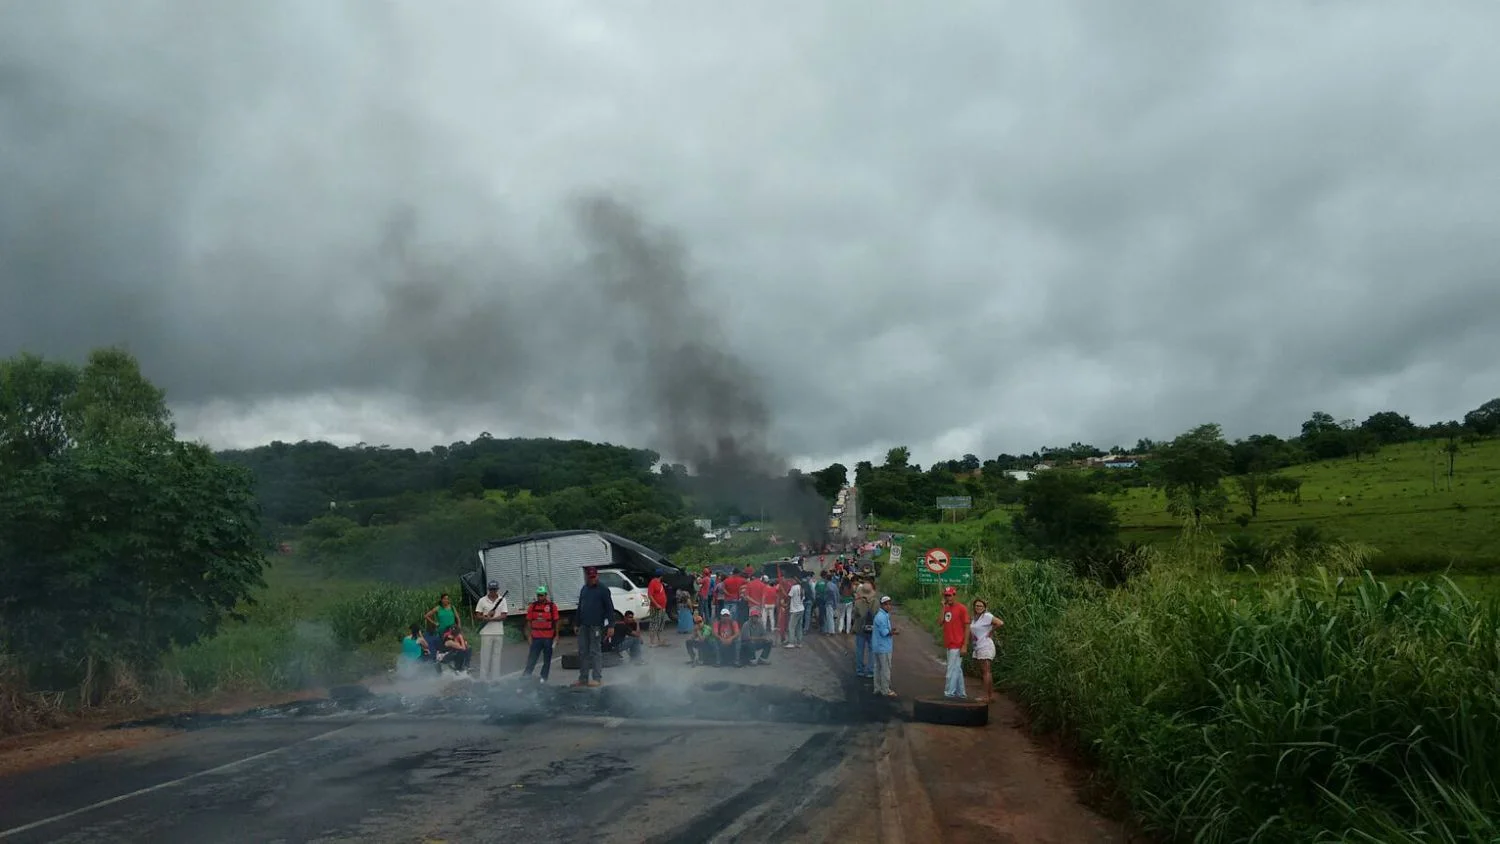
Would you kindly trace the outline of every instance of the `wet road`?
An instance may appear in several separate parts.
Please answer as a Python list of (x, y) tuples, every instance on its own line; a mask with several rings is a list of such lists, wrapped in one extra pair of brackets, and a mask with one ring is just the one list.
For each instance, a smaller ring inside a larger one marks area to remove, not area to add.
[(508, 680), (489, 690), (465, 681), (397, 687), (365, 696), (178, 723), (184, 732), (148, 746), (0, 779), (0, 842), (265, 842), (618, 841), (671, 842), (813, 840), (848, 834), (848, 820), (833, 810), (851, 777), (864, 778), (866, 760), (895, 711), (861, 691), (847, 665), (847, 641), (812, 637), (803, 650), (776, 650), (768, 668), (688, 668), (678, 635), (670, 635), (675, 647), (650, 650), (651, 665), (609, 669), (601, 689), (569, 689), (573, 672), (554, 672), (554, 688)]

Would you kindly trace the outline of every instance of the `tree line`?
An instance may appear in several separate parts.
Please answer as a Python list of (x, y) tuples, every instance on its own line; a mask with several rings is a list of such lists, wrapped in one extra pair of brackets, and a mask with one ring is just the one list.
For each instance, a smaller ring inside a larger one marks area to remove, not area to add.
[[(1418, 426), (1408, 416), (1392, 411), (1375, 412), (1363, 421), (1337, 419), (1325, 411), (1314, 412), (1293, 438), (1261, 433), (1227, 443), (1218, 426), (1166, 442), (1142, 437), (1131, 450), (1118, 445), (1107, 450), (1083, 443), (1043, 448), (1028, 454), (1001, 454), (985, 461), (973, 454), (936, 462), (925, 469), (911, 462), (908, 447), (891, 448), (880, 466), (866, 460), (855, 465), (855, 483), (860, 487), (862, 515), (903, 522), (937, 520), (936, 498), (946, 496), (970, 496), (975, 505), (971, 513), (1023, 502), (1023, 487), (1010, 472), (1029, 472), (1039, 466), (1089, 469), (1077, 482), (1095, 494), (1154, 484), (1170, 490), (1174, 511), (1199, 522), (1225, 511), (1228, 491), (1191, 477), (1180, 455), (1191, 454), (1213, 468), (1203, 470), (1230, 479), (1254, 518), (1262, 501), (1278, 496), (1296, 497), (1297, 482), (1277, 474), (1278, 470), (1315, 461), (1349, 457), (1358, 460), (1374, 455), (1384, 446), (1417, 441), (1439, 441), (1447, 457), (1450, 476), (1461, 444), (1500, 433), (1500, 401), (1497, 397), (1456, 420)], [(1132, 468), (1105, 468), (1089, 459), (1110, 457), (1129, 458), (1138, 465)], [(836, 463), (812, 475), (816, 478), (844, 478), (847, 468)], [(1203, 450), (1204, 439), (1221, 444)]]

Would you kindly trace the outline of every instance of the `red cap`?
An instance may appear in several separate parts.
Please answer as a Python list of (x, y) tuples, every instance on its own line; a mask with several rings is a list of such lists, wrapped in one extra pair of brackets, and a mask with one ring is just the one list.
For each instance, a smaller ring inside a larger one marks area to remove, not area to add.
[(954, 596), (958, 593), (955, 587), (950, 586), (945, 588), (943, 592), (944, 596)]

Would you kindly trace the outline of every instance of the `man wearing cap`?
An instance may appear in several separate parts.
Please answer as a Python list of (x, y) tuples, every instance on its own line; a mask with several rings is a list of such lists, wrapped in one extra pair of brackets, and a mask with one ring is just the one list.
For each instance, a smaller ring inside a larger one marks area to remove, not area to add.
[(939, 619), (943, 630), (943, 637), (947, 655), (944, 697), (952, 699), (965, 699), (965, 685), (962, 670), (962, 659), (968, 643), (970, 621), (966, 607), (956, 600), (956, 587), (949, 586), (944, 589), (942, 611)]
[(882, 596), (879, 601), (879, 609), (874, 616), (871, 645), (874, 664), (873, 690), (876, 695), (894, 698), (897, 694), (890, 688), (893, 651), (893, 637), (898, 631), (893, 628), (890, 613), (892, 599), (888, 596)]
[(665, 569), (658, 568), (648, 585), (648, 594), (650, 602), (651, 612), (649, 624), (650, 647), (662, 647), (666, 645), (663, 634), (668, 608), (668, 595), (664, 581)]
[(526, 633), (531, 642), (523, 676), (530, 677), (539, 659), (541, 660), (540, 682), (546, 684), (550, 674), (550, 667), (560, 614), (556, 604), (551, 600), (546, 585), (538, 585), (535, 599), (526, 609)]
[(720, 609), (719, 617), (714, 626), (713, 631), (716, 643), (715, 647), (718, 666), (735, 666), (739, 664), (741, 628), (729, 607)]
[(599, 583), (597, 567), (584, 567), (585, 583), (581, 588), (574, 619), (578, 629), (579, 678), (575, 686), (598, 686), (602, 684), (602, 641), (604, 629), (612, 623), (616, 612), (608, 588)]
[(492, 580), (487, 583), (488, 590), (486, 595), (480, 598), (476, 605), (475, 612), (476, 621), (486, 622), (480, 631), (480, 664), (479, 677), (480, 681), (494, 681), (500, 676), (501, 656), (504, 639), (504, 620), (508, 614), (508, 602), (506, 597), (500, 594), (500, 584)]

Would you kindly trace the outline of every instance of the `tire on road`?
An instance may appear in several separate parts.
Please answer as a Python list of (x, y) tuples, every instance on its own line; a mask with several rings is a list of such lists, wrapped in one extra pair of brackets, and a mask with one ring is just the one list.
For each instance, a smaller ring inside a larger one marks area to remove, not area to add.
[[(560, 655), (561, 669), (571, 671), (580, 669), (580, 656), (576, 653), (565, 653)], [(614, 652), (607, 652), (602, 654), (602, 666), (606, 668), (617, 667), (623, 663), (622, 657)]]
[(920, 698), (913, 701), (913, 720), (925, 723), (950, 726), (983, 727), (989, 723), (989, 705), (982, 702), (941, 698)]

